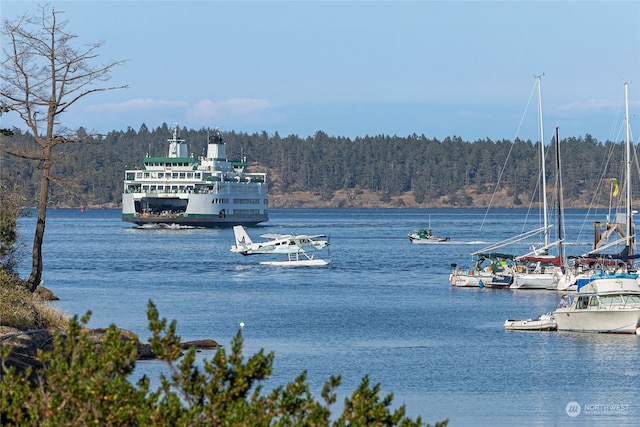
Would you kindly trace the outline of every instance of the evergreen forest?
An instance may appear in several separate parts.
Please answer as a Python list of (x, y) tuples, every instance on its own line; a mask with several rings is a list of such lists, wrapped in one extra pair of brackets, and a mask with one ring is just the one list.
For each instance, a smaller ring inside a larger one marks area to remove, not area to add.
[[(289, 193), (307, 192), (327, 203), (325, 207), (351, 207), (349, 199), (336, 200), (336, 193), (358, 195), (365, 191), (376, 196), (377, 207), (526, 207), (536, 200), (540, 184), (540, 142), (481, 139), (467, 142), (454, 136), (441, 140), (415, 134), (405, 137), (382, 135), (351, 138), (332, 136), (320, 131), (309, 137), (271, 135), (265, 132), (251, 134), (222, 130), (229, 160), (245, 159), (253, 172), (268, 172), (270, 204), (276, 194), (285, 199)], [(86, 142), (57, 145), (53, 167), (50, 206), (59, 208), (83, 205), (94, 207), (119, 207), (125, 169), (140, 165), (144, 156), (165, 156), (173, 127), (164, 123), (153, 130), (142, 124), (139, 129), (115, 130), (105, 135), (89, 136), (82, 127), (76, 134)], [(588, 135), (584, 137), (560, 138), (564, 207), (583, 207), (608, 204), (611, 193), (608, 182), (612, 177), (622, 182), (624, 141), (600, 142)], [(8, 184), (20, 188), (28, 206), (35, 206), (38, 194), (39, 164), (2, 153), (0, 159), (0, 172)], [(203, 128), (198, 130), (180, 128), (180, 137), (186, 140), (194, 156), (204, 155), (210, 129)], [(10, 151), (27, 152), (36, 146), (31, 134), (13, 128), (13, 135), (1, 141)], [(556, 173), (554, 137), (545, 142), (547, 186), (553, 192)]]

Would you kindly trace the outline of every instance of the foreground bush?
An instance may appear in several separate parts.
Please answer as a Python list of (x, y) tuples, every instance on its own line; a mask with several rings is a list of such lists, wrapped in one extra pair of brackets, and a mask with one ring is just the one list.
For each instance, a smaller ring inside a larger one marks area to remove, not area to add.
[[(342, 414), (332, 416), (330, 410), (336, 399), (335, 389), (340, 385), (340, 377), (333, 377), (325, 384), (319, 402), (311, 395), (304, 371), (292, 382), (265, 394), (259, 382), (271, 376), (274, 354), (260, 351), (245, 361), (242, 352), (243, 341), (240, 330), (231, 342), (230, 354), (220, 347), (211, 361), (205, 360), (200, 368), (195, 362), (195, 347), (183, 354), (175, 323), (160, 319), (156, 307), (149, 301), (148, 310), (149, 328), (152, 333), (151, 344), (158, 358), (168, 364), (170, 375), (161, 375), (159, 389), (151, 391), (149, 378), (143, 378), (133, 385), (128, 379), (135, 366), (136, 348), (134, 341), (122, 339), (115, 325), (111, 326), (99, 352), (82, 327), (89, 320), (90, 312), (80, 320), (76, 316), (70, 320), (66, 336), (55, 334), (53, 352), (39, 352), (38, 359), (44, 366), (37, 374), (37, 384), (31, 384), (12, 368), (8, 368), (0, 383), (0, 426), (87, 426), (292, 426), (296, 425), (323, 426), (422, 426), (421, 417), (413, 420), (405, 416), (405, 405), (394, 411), (390, 409), (392, 394), (380, 399), (380, 385), (370, 386), (368, 377), (364, 377), (359, 387), (345, 400)], [(0, 350), (0, 361), (4, 366), (8, 349)], [(447, 420), (435, 424), (439, 427), (447, 426)]]

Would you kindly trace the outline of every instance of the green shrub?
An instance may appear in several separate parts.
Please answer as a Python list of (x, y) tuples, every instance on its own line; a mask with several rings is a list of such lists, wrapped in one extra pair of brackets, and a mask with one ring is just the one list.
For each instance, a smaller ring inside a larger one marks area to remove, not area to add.
[[(340, 385), (340, 377), (331, 377), (321, 392), (322, 401), (316, 401), (310, 392), (304, 371), (294, 381), (264, 394), (260, 382), (271, 376), (274, 354), (261, 351), (245, 360), (242, 353), (243, 340), (240, 330), (232, 340), (229, 355), (224, 348), (219, 348), (212, 359), (196, 366), (195, 347), (183, 354), (179, 337), (175, 333), (177, 323), (159, 319), (156, 307), (149, 301), (148, 310), (149, 328), (152, 333), (150, 342), (158, 358), (169, 366), (169, 375), (161, 375), (158, 390), (150, 390), (150, 381), (144, 377), (134, 385), (127, 380), (135, 367), (136, 343), (132, 340), (123, 340), (115, 325), (110, 327), (99, 352), (81, 325), (88, 323), (90, 312), (79, 322), (76, 315), (70, 320), (66, 336), (55, 333), (53, 352), (39, 352), (38, 357), (44, 367), (39, 371), (37, 384), (32, 386), (11, 367), (0, 381), (0, 425), (7, 426), (224, 426), (423, 426), (420, 416), (415, 420), (406, 417), (404, 405), (395, 411), (391, 411), (392, 394), (380, 399), (380, 384), (370, 387), (367, 377), (345, 402), (342, 414), (332, 418), (330, 408), (336, 401), (335, 389)], [(1, 349), (0, 360), (4, 366), (7, 350)], [(447, 426), (447, 420), (435, 424), (439, 427)]]

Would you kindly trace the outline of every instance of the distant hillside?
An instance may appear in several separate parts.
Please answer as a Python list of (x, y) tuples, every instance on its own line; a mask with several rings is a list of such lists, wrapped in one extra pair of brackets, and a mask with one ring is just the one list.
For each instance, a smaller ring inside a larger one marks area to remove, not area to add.
[[(384, 196), (365, 190), (356, 195), (353, 191), (345, 190), (339, 190), (334, 193), (332, 199), (324, 200), (321, 194), (309, 192), (293, 192), (285, 194), (278, 194), (270, 193), (270, 207), (275, 208), (453, 208), (457, 207), (464, 208), (527, 208), (530, 204), (514, 204), (512, 198), (506, 196), (507, 191), (497, 192), (492, 204), (490, 195), (483, 194), (479, 195), (470, 190), (469, 191), (461, 190), (457, 199), (465, 200), (465, 204), (459, 203), (454, 203), (446, 196), (420, 204), (416, 203), (412, 192), (393, 197), (389, 200), (381, 201)], [(565, 208), (587, 208), (591, 205), (588, 200), (574, 199), (569, 204), (565, 203)], [(539, 207), (540, 203), (533, 202), (531, 207)]]
[[(453, 137), (441, 141), (416, 134), (405, 137), (382, 135), (357, 138), (333, 137), (319, 131), (312, 137), (287, 136), (225, 132), (228, 159), (246, 159), (254, 171), (268, 172), (271, 207), (488, 207), (526, 207), (539, 198), (539, 144), (528, 141), (495, 141), (484, 139), (469, 142)], [(131, 128), (88, 139), (88, 143), (58, 145), (50, 199), (52, 207), (70, 207), (82, 204), (91, 207), (119, 207), (125, 169), (140, 164), (145, 155), (165, 155), (171, 132), (166, 123), (152, 130), (143, 124), (137, 132)], [(609, 204), (609, 178), (622, 178), (622, 143), (600, 143), (588, 135), (583, 138), (568, 138), (561, 141), (565, 207), (580, 207)], [(35, 205), (39, 180), (38, 165), (3, 154), (0, 160), (2, 178), (10, 184), (17, 184), (24, 194), (28, 204)], [(179, 135), (190, 144), (189, 150), (196, 156), (204, 153), (209, 129), (194, 130), (182, 128)], [(14, 137), (1, 139), (4, 146), (26, 152), (35, 144), (30, 135), (16, 130)], [(553, 150), (547, 149), (546, 169), (549, 196), (554, 194), (555, 171)]]

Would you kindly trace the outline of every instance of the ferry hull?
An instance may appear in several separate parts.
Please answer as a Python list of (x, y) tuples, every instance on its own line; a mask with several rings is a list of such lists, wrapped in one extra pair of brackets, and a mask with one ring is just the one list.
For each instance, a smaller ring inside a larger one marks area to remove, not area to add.
[[(173, 224), (182, 226), (203, 227), (207, 228), (226, 227), (238, 225), (252, 226), (268, 220), (268, 209), (238, 209), (245, 206), (212, 203), (213, 195), (186, 194), (183, 198), (175, 197), (164, 197), (155, 195), (123, 193), (122, 221), (136, 224), (140, 226), (151, 224)], [(154, 206), (153, 211), (161, 213), (157, 214), (146, 213), (143, 207)], [(161, 207), (169, 207), (176, 206), (180, 211), (165, 210)], [(242, 214), (237, 214), (235, 210), (241, 210)], [(257, 213), (245, 213), (248, 211), (257, 211)], [(265, 198), (263, 205), (267, 203)]]
[(231, 227), (237, 225), (252, 226), (269, 220), (265, 217), (250, 217), (236, 218), (232, 217), (220, 218), (216, 216), (210, 217), (204, 215), (191, 217), (172, 217), (152, 216), (148, 217), (132, 216), (122, 215), (122, 221), (133, 223), (139, 226), (151, 224), (161, 224), (196, 227), (201, 228), (216, 228)]

